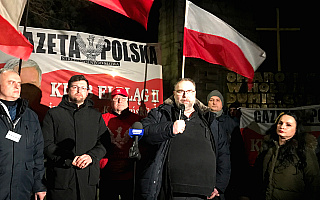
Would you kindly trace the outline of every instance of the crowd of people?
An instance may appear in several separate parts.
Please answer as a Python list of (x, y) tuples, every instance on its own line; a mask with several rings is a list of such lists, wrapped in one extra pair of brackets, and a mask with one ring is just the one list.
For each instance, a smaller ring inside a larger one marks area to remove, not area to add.
[[(59, 105), (48, 110), (41, 124), (36, 114), (28, 105), (28, 101), (20, 98), (21, 88), (21, 78), (15, 69), (3, 68), (0, 73), (0, 200), (29, 200), (32, 194), (34, 199), (60, 200), (65, 199), (71, 200), (120, 199), (124, 200), (141, 199), (155, 200), (206, 199), (225, 199), (229, 200), (242, 199), (293, 199), (320, 199), (320, 177), (319, 165), (315, 151), (318, 142), (313, 136), (304, 132), (298, 114), (289, 112), (281, 113), (266, 135), (259, 155), (253, 169), (249, 167), (239, 126), (240, 119), (238, 105), (231, 105), (228, 113), (224, 112), (225, 102), (222, 94), (217, 90), (210, 92), (207, 97), (206, 106), (196, 98), (196, 83), (190, 78), (181, 79), (174, 85), (173, 94), (159, 106), (151, 110), (145, 118), (130, 112), (128, 94), (125, 89), (117, 88), (111, 92), (111, 111), (103, 114), (97, 111), (88, 95), (89, 81), (82, 75), (73, 75), (68, 82), (68, 88)], [(133, 143), (128, 133), (133, 124), (139, 121), (143, 124), (144, 135), (139, 142), (141, 160), (129, 159), (129, 150)], [(138, 163), (136, 168), (134, 162)]]

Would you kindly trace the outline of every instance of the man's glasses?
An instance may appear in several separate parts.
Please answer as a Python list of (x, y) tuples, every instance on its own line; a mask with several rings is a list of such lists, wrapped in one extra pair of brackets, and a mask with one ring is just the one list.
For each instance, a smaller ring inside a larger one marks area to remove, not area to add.
[(178, 96), (179, 94), (179, 96), (184, 94), (187, 95), (193, 94), (195, 91), (193, 90), (185, 90), (187, 91), (183, 90), (176, 90), (175, 92), (176, 92)]
[(77, 90), (81, 91), (85, 91), (89, 89), (88, 88), (83, 86), (82, 87), (76, 86), (71, 86), (70, 89), (74, 91), (79, 91)]
[(128, 97), (118, 97), (111, 99), (115, 102), (118, 102), (120, 100), (122, 102), (124, 102), (128, 100)]

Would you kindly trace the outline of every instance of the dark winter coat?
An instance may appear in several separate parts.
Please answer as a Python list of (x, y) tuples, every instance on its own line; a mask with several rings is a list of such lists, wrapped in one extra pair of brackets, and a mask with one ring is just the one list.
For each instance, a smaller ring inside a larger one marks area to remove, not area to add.
[[(27, 100), (17, 99), (18, 104), (16, 117), (13, 122), (5, 109), (7, 107), (1, 103), (0, 108), (0, 188), (0, 200), (29, 200), (31, 193), (46, 191), (46, 189), (42, 183), (44, 173), (43, 152), (43, 137), (37, 115), (27, 107)], [(15, 142), (5, 138), (9, 130), (13, 131), (21, 135), (20, 142)]]
[[(141, 191), (142, 198), (152, 200), (157, 198), (161, 189), (163, 168), (170, 144), (170, 139), (174, 137), (172, 129), (174, 122), (172, 118), (172, 110), (174, 106), (174, 101), (172, 96), (171, 98), (167, 99), (164, 103), (157, 108), (153, 109), (149, 112), (148, 117), (144, 118), (142, 121), (145, 131), (145, 135), (143, 140), (149, 144), (152, 144), (156, 148), (154, 157), (151, 159), (141, 177), (140, 183)], [(195, 109), (202, 114), (203, 118), (202, 118), (208, 126), (212, 123), (218, 123), (214, 119), (214, 114), (210, 112), (208, 107), (204, 106), (200, 101), (196, 100)], [(229, 152), (225, 158), (227, 163), (230, 163), (229, 156)], [(217, 145), (216, 136), (214, 136), (215, 148)], [(220, 178), (223, 180), (227, 180), (230, 178)], [(228, 146), (225, 146), (225, 148), (228, 153)], [(225, 140), (223, 144), (229, 143)], [(227, 182), (222, 184), (227, 185)], [(230, 164), (228, 168), (230, 171)], [(231, 175), (229, 173), (227, 176)]]
[[(82, 200), (95, 199), (95, 190), (92, 189), (98, 184), (99, 178), (99, 160), (106, 154), (106, 150), (99, 140), (103, 134), (108, 135), (107, 128), (101, 114), (93, 108), (93, 104), (91, 100), (85, 100), (84, 104), (78, 108), (77, 105), (68, 101), (68, 97), (66, 94), (58, 106), (49, 110), (46, 115), (43, 122), (44, 146), (45, 155), (48, 159), (47, 176), (48, 188), (49, 194), (52, 194), (53, 199), (59, 198), (59, 192), (64, 191), (75, 185), (75, 179), (77, 179), (78, 185), (78, 194)], [(91, 156), (93, 162), (87, 167), (83, 169), (79, 169), (71, 164), (75, 156), (80, 156), (84, 154), (87, 154)], [(68, 194), (68, 199), (75, 199), (74, 195), (66, 193), (63, 194)]]
[[(279, 159), (280, 149), (283, 146), (279, 146), (278, 142), (269, 139), (268, 135), (266, 141), (262, 146), (263, 150), (257, 159), (256, 163), (256, 167), (260, 167), (262, 174), (260, 174), (263, 179), (263, 183), (260, 184), (263, 186), (262, 190), (263, 194), (261, 195), (262, 199), (270, 200), (277, 199), (294, 200), (307, 199), (314, 200), (319, 199), (320, 177), (320, 173), (316, 155), (315, 150), (317, 143), (315, 137), (311, 135), (306, 135), (306, 148), (305, 152), (306, 158), (306, 167), (302, 170), (297, 169), (294, 165), (290, 164), (289, 166), (279, 168)], [(299, 162), (296, 155), (295, 163)], [(271, 141), (275, 145), (268, 145)]]
[[(216, 187), (219, 191), (220, 194), (225, 192), (226, 189), (228, 185), (230, 178), (231, 171), (230, 154), (230, 143), (228, 135), (225, 126), (221, 126), (222, 122), (224, 122), (221, 117), (217, 118), (215, 119), (217, 120), (212, 121), (210, 126), (213, 136), (215, 139), (215, 145), (217, 148), (217, 174)], [(224, 198), (223, 194), (219, 197), (224, 200)], [(223, 124), (226, 125), (228, 124)]]
[(249, 183), (248, 176), (249, 165), (245, 150), (244, 142), (240, 130), (239, 126), (229, 115), (223, 114), (219, 117), (216, 118), (219, 124), (219, 131), (227, 138), (230, 145), (230, 149), (231, 171), (231, 175), (227, 191), (226, 192), (226, 196), (231, 196), (229, 195), (235, 196), (246, 195)]

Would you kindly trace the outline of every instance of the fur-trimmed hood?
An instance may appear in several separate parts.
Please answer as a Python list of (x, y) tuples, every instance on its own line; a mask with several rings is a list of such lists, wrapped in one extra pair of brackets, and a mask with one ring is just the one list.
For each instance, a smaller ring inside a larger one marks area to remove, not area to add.
[[(199, 109), (201, 111), (204, 113), (211, 111), (211, 109), (207, 106), (205, 106), (202, 102), (197, 99), (195, 100), (195, 104)], [(170, 97), (165, 100), (163, 104), (169, 105), (173, 105), (171, 106), (175, 105), (175, 102), (174, 97), (172, 94)]]
[[(320, 177), (318, 161), (315, 154), (316, 140), (314, 136), (310, 134), (305, 134), (305, 149), (298, 150), (298, 142), (296, 138), (291, 139), (279, 148), (277, 139), (273, 140), (269, 135), (264, 139), (268, 139), (263, 143), (268, 142), (271, 146), (260, 154), (256, 161), (255, 165), (258, 173), (256, 174), (259, 180), (261, 178), (260, 182), (261, 190), (261, 197), (258, 199), (264, 199), (268, 200), (276, 198), (279, 199), (319, 199)], [(303, 152), (304, 156), (303, 156), (298, 152)]]
[(306, 134), (306, 146), (314, 150), (316, 150), (318, 143), (316, 137), (311, 134)]

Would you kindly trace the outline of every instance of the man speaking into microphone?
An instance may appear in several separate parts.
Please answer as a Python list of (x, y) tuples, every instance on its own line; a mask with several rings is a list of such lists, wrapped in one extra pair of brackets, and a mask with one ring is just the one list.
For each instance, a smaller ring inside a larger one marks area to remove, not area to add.
[(215, 139), (211, 133), (210, 126), (214, 119), (214, 114), (211, 113), (209, 108), (196, 99), (196, 89), (195, 82), (191, 79), (185, 78), (179, 80), (174, 86), (173, 96), (169, 97), (164, 103), (157, 108), (151, 110), (146, 118), (142, 120), (144, 131), (144, 136), (142, 140), (157, 147), (155, 154), (154, 159), (141, 176), (141, 194), (143, 199), (208, 199), (212, 199), (220, 195), (220, 190), (216, 186), (216, 150)]

